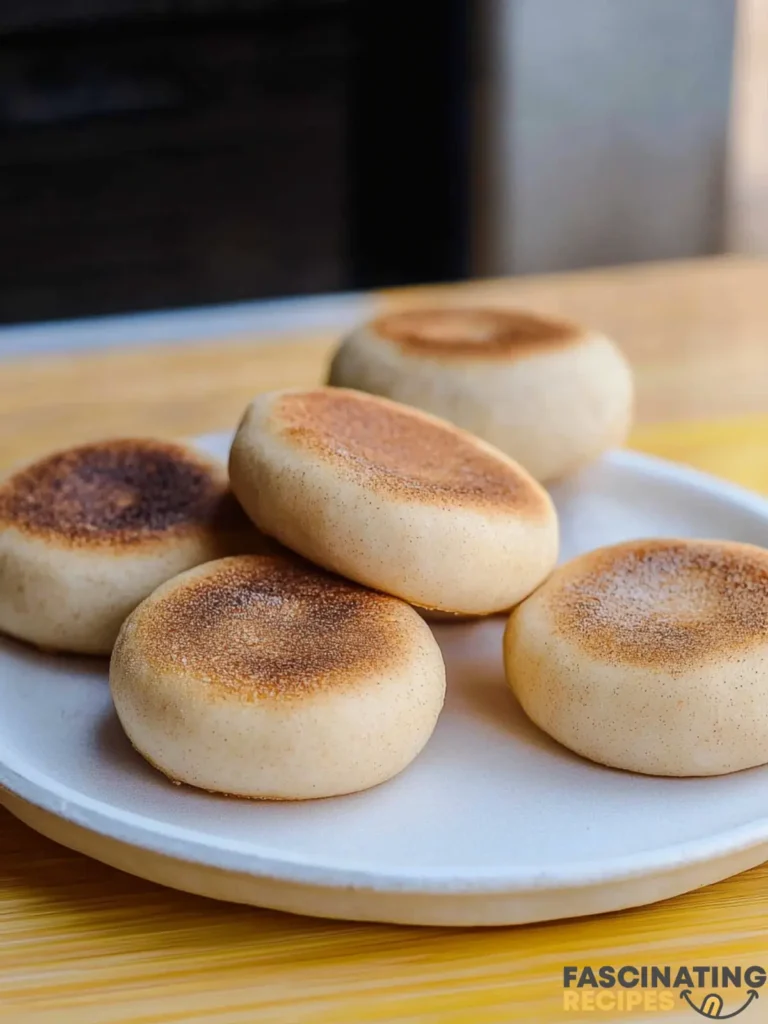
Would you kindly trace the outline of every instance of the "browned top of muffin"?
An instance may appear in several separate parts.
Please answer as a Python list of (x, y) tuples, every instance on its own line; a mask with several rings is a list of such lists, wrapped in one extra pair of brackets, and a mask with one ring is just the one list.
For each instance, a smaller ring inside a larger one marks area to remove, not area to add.
[(208, 693), (220, 692), (245, 699), (295, 697), (353, 684), (381, 673), (413, 653), (413, 645), (427, 641), (428, 635), (416, 612), (402, 601), (370, 590), (322, 570), (298, 558), (248, 555), (217, 560), (190, 572), (142, 605), (125, 627), (132, 632), (131, 646), (159, 670), (202, 681)]
[(540, 596), (553, 615), (556, 632), (603, 661), (656, 668), (671, 672), (740, 652), (751, 645), (768, 643), (768, 551), (756, 546), (725, 541), (655, 539), (632, 541), (591, 552), (560, 568), (541, 589)]
[(524, 310), (479, 308), (444, 308), (405, 311), (381, 316), (369, 325), (374, 333), (398, 345), (403, 351), (443, 359), (488, 359), (510, 361), (532, 354), (569, 346), (584, 340), (586, 333), (582, 327), (564, 320)]
[(224, 470), (191, 448), (179, 444), (147, 439), (118, 439), (88, 444), (51, 454), (12, 474), (0, 486), (0, 525), (13, 526), (26, 533), (47, 537), (59, 544), (75, 546), (90, 544), (119, 548), (203, 527), (242, 522), (242, 513), (229, 492)]
[(377, 396), (339, 388), (323, 388), (307, 391), (285, 392), (276, 398), (271, 410), (271, 420), (285, 440), (376, 490), (406, 501), (494, 510), (531, 516), (549, 516), (549, 501), (543, 489), (513, 461), (464, 431), (424, 413)]

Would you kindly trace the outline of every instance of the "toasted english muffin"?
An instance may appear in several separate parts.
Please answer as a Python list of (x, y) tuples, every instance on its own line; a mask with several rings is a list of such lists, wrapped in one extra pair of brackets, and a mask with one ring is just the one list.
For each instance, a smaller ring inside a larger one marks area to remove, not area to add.
[(344, 794), (377, 785), (402, 771), (422, 749), (434, 729), (444, 699), (445, 671), (441, 653), (429, 629), (414, 609), (394, 598), (365, 589), (300, 560), (274, 556), (242, 556), (219, 560), (189, 571), (161, 586), (134, 611), (121, 630), (110, 664), (110, 684), (117, 713), (132, 744), (150, 762), (175, 781), (230, 795), (277, 800), (297, 800)]
[(265, 543), (253, 529), (229, 490), (225, 469), (189, 446), (150, 439), (121, 439), (88, 444), (52, 454), (10, 474), (0, 484), (0, 631), (51, 650), (107, 655), (127, 614), (161, 583), (187, 568), (234, 551), (251, 550)]
[(340, 345), (330, 366), (329, 383), (381, 395), (437, 415), (486, 440), (520, 463), (539, 481), (551, 481), (569, 475), (625, 439), (631, 423), (633, 400), (632, 376), (627, 362), (611, 339), (576, 324), (522, 310), (473, 308), (443, 308), (406, 311), (385, 315), (354, 330)]
[(636, 540), (590, 552), (562, 566), (511, 614), (503, 641), (508, 682), (527, 714), (541, 729), (572, 750), (599, 763), (642, 773), (673, 776), (704, 776), (724, 774), (768, 762), (768, 550), (723, 540)]
[(511, 608), (545, 578), (557, 559), (558, 521), (550, 497), (521, 467), (491, 446), (439, 419), (382, 398), (338, 388), (273, 392), (257, 397), (247, 409), (232, 446), (229, 465), (231, 485), (242, 506), (261, 530), (310, 560), (344, 576), (427, 609), (466, 615), (485, 615)]

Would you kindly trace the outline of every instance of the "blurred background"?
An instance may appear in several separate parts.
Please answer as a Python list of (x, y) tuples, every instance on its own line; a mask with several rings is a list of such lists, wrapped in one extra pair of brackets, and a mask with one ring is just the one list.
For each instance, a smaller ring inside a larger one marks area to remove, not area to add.
[(256, 300), (271, 300), (482, 276), (534, 273), (767, 248), (768, 197), (768, 3), (752, 0), (240, 0), (0, 0), (0, 322), (4, 325)]

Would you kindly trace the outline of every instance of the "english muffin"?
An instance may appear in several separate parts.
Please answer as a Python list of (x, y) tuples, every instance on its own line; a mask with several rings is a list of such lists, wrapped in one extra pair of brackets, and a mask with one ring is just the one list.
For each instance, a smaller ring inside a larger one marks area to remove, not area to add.
[(434, 417), (384, 399), (342, 388), (274, 392), (257, 397), (249, 406), (237, 432), (230, 454), (230, 481), (237, 498), (259, 528), (293, 550), (329, 570), (427, 609), (470, 615), (489, 614), (512, 607), (542, 581), (556, 561), (558, 542), (557, 516), (548, 494), (515, 462), (482, 441)]
[(383, 316), (354, 330), (341, 344), (332, 361), (328, 383), (388, 397), (446, 419), (489, 442), (519, 462), (539, 481), (552, 481), (570, 474), (625, 440), (632, 418), (633, 386), (630, 368), (615, 344), (605, 336), (566, 321), (520, 310), (471, 308), (408, 310)]
[(723, 540), (635, 540), (593, 551), (561, 567), (509, 617), (504, 642), (506, 673), (512, 689), (530, 719), (564, 746), (598, 763), (641, 773), (669, 776), (712, 776), (768, 763), (768, 550)]
[(190, 570), (160, 587), (131, 614), (122, 629), (111, 659), (110, 684), (117, 713), (131, 742), (146, 759), (173, 780), (227, 795), (278, 800), (298, 800), (350, 793), (382, 783), (404, 769), (422, 749), (432, 733), (444, 700), (445, 671), (441, 653), (430, 631), (416, 611), (395, 598), (372, 592), (299, 560), (270, 556), (246, 556), (224, 559)]
[(147, 439), (122, 439), (93, 443), (55, 453), (11, 474), (0, 485), (0, 630), (48, 650), (108, 655), (126, 615), (161, 583), (191, 566), (241, 550), (260, 549), (262, 543), (230, 492), (225, 469), (189, 446)]

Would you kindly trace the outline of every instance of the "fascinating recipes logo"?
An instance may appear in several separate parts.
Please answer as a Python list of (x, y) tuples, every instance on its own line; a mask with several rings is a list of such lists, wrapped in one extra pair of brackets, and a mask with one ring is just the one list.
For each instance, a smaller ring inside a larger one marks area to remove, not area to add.
[(720, 965), (680, 967), (660, 966), (604, 965), (595, 967), (570, 965), (563, 968), (563, 1010), (572, 1012), (613, 1013), (666, 1013), (683, 1004), (696, 1014), (708, 1020), (725, 1020), (747, 1014), (743, 1021), (748, 1024), (748, 1011), (758, 1001), (768, 975), (763, 967), (755, 965), (743, 968)]

